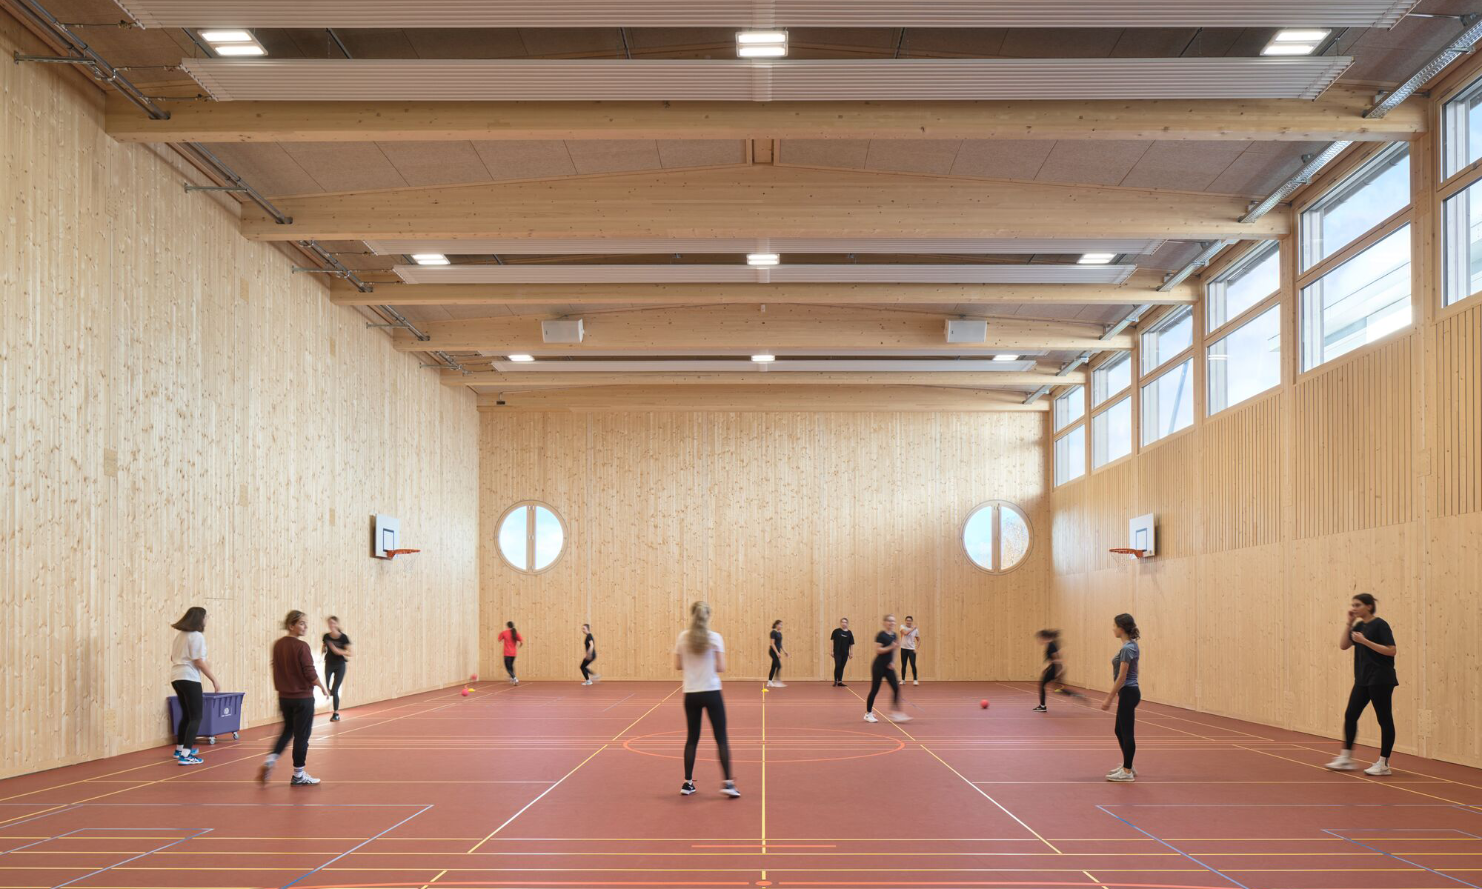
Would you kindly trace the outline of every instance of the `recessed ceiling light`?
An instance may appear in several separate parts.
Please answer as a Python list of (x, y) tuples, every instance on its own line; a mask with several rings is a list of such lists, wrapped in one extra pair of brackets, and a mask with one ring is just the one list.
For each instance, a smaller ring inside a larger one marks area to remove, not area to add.
[(1085, 253), (1078, 259), (1077, 264), (1089, 264), (1093, 265), (1104, 264), (1111, 264), (1115, 259), (1117, 254), (1111, 253)]
[(242, 29), (215, 29), (197, 32), (217, 56), (226, 57), (261, 56), (267, 55), (267, 51), (249, 30)]
[(775, 361), (775, 355), (763, 353), (763, 354), (751, 355), (751, 360), (756, 363), (771, 363)]
[(428, 253), (426, 254), (413, 254), (412, 259), (417, 265), (424, 266), (445, 266), (451, 264), (444, 254), (434, 253)]
[(1002, 361), (1007, 362), (1020, 360), (1020, 356), (1016, 354), (998, 354), (993, 356), (992, 360), (997, 361)]
[(218, 56), (228, 57), (233, 56), (263, 56), (267, 54), (265, 48), (255, 43), (248, 44), (229, 44), (212, 46)]
[(1326, 29), (1285, 29), (1279, 31), (1262, 51), (1263, 56), (1292, 56), (1312, 54), (1331, 32)]
[(533, 356), (526, 354), (512, 354), (508, 356), (508, 360), (512, 362), (524, 363), (531, 362), (535, 360)]
[(1316, 49), (1316, 44), (1299, 44), (1273, 43), (1266, 46), (1262, 51), (1262, 56), (1300, 56), (1311, 55)]
[(777, 266), (780, 262), (780, 258), (779, 254), (771, 253), (753, 253), (747, 255), (747, 265), (755, 267), (764, 267)]
[(254, 38), (251, 33), (245, 30), (209, 30), (200, 32), (200, 37), (209, 43), (245, 43), (252, 42)]
[(787, 56), (788, 39), (786, 31), (776, 30), (742, 31), (736, 33), (737, 55), (741, 58), (775, 58)]

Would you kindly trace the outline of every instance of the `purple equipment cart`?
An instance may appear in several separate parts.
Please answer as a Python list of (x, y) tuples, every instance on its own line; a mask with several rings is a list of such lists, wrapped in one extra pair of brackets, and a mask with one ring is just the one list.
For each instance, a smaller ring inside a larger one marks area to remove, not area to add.
[[(198, 735), (206, 739), (209, 745), (216, 744), (216, 736), (231, 733), (233, 739), (239, 739), (241, 727), (241, 707), (245, 693), (237, 692), (218, 693), (203, 693), (204, 705), (202, 720)], [(171, 696), (167, 699), (172, 737), (178, 731), (183, 711), (177, 696)]]

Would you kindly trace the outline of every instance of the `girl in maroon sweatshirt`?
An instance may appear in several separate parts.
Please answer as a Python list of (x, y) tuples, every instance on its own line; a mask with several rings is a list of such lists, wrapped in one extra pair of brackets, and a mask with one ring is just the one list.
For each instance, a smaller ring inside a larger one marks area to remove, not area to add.
[(294, 610), (289, 612), (283, 623), (287, 634), (275, 643), (272, 650), (273, 675), (283, 719), (283, 728), (272, 751), (260, 768), (259, 779), (266, 784), (279, 757), (292, 738), (294, 771), (291, 784), (295, 786), (315, 786), (321, 782), (304, 771), (315, 709), (314, 692), (315, 686), (328, 698), (328, 692), (316, 673), (309, 645), (301, 638), (309, 631), (305, 612)]

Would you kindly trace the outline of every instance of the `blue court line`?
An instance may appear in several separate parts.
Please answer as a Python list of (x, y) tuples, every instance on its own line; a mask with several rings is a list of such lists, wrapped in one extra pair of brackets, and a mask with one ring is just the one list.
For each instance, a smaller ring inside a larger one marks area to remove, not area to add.
[[(1428, 872), (1440, 877), (1474, 889), (1482, 889), (1478, 884), (1445, 874), (1411, 860), (1341, 834), (1338, 829), (1321, 829), (1326, 833), (1350, 843), (1380, 854), (1386, 857)], [(1385, 830), (1387, 829), (1376, 828), (1372, 830)], [(1438, 828), (1442, 830), (1448, 830), (1448, 828)], [(1461, 833), (1467, 833), (1463, 831), (1455, 831)]]
[(1182, 856), (1201, 867), (1243, 889), (1251, 888), (1196, 857), (1143, 829), (1125, 818), (1110, 811), (1105, 805), (1096, 805), (1098, 809), (1122, 822), (1133, 829)]
[(283, 885), (280, 889), (287, 889), (335, 863), (337, 861), (357, 851), (366, 845), (377, 840), (435, 806), (428, 804), (390, 827), (371, 837), (293, 880)]
[(602, 710), (601, 712), (606, 712), (621, 703), (633, 697), (634, 692), (629, 694), (620, 699)]
[[(211, 832), (211, 828), (198, 829), (190, 835), (100, 869), (57, 885), (52, 889), (61, 889), (92, 877), (112, 870), (118, 867), (143, 858), (205, 834)], [(95, 829), (106, 829), (110, 830), (125, 829), (145, 829), (143, 828), (84, 828), (78, 830)], [(149, 829), (182, 830), (187, 828), (151, 828)], [(80, 831), (68, 832), (75, 833)], [(60, 836), (69, 836), (64, 834)]]

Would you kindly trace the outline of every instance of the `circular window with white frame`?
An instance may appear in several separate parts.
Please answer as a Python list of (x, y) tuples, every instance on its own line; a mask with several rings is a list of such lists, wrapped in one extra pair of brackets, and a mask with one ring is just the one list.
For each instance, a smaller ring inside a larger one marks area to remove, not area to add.
[(1005, 500), (992, 500), (975, 507), (962, 526), (962, 544), (969, 559), (978, 568), (989, 573), (1000, 574), (1009, 572), (1021, 565), (1029, 553), (1032, 541), (1031, 530), (1027, 517), (1020, 507)]
[(508, 566), (523, 573), (537, 574), (548, 570), (558, 562), (565, 549), (566, 529), (563, 521), (553, 508), (537, 501), (523, 501), (514, 505), (504, 512), (497, 525), (497, 540), (499, 553)]

